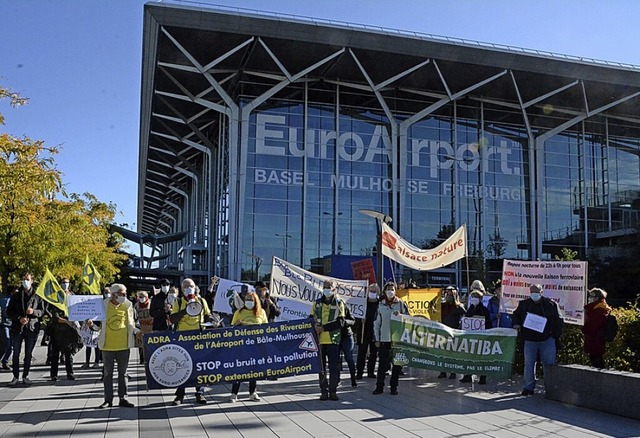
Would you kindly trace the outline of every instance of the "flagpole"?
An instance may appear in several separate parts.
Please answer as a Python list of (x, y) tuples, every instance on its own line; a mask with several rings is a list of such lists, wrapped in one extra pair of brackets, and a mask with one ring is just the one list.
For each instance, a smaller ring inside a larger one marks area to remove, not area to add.
[(377, 236), (377, 240), (376, 244), (377, 248), (377, 269), (378, 275), (377, 279), (378, 283), (382, 291), (384, 279), (384, 256), (382, 252), (382, 222), (387, 224), (392, 222), (392, 218), (382, 213), (376, 211), (364, 209), (360, 209), (359, 212), (368, 216), (372, 217), (376, 220)]

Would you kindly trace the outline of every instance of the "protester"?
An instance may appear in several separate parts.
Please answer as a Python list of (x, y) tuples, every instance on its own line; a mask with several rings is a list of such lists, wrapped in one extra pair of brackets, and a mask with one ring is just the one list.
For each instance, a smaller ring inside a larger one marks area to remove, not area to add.
[(367, 377), (372, 378), (377, 378), (374, 371), (378, 353), (378, 349), (375, 345), (373, 325), (377, 314), (378, 307), (380, 300), (380, 287), (376, 284), (371, 284), (368, 289), (365, 318), (356, 325), (358, 329), (357, 334), (358, 351), (356, 367), (356, 380), (362, 379), (366, 361), (367, 371)]
[[(462, 303), (460, 302), (457, 288), (453, 286), (447, 286), (444, 291), (444, 301), (441, 305), (441, 322), (448, 327), (455, 329), (460, 329), (460, 323), (462, 316), (464, 316), (466, 311)], [(438, 376), (438, 378), (447, 378), (447, 373), (442, 371)], [(456, 373), (450, 373), (449, 379), (456, 379)]]
[(355, 323), (355, 319), (351, 314), (349, 308), (345, 304), (345, 313), (344, 324), (341, 330), (340, 350), (344, 356), (346, 362), (350, 373), (351, 385), (353, 387), (357, 387), (355, 365), (353, 356), (354, 346), (354, 337), (352, 328)]
[[(492, 329), (492, 324), (491, 317), (488, 309), (484, 305), (482, 300), (483, 298), (483, 292), (479, 289), (473, 289), (469, 295), (469, 306), (465, 315), (467, 317), (477, 317), (484, 318), (485, 324), (485, 329)], [(465, 376), (459, 381), (463, 383), (468, 383), (472, 382), (472, 375), (463, 375)], [(486, 375), (480, 375), (479, 384), (486, 384)]]
[(547, 368), (556, 363), (556, 356), (557, 350), (556, 343), (561, 337), (563, 326), (563, 317), (556, 302), (543, 296), (543, 289), (541, 285), (530, 285), (530, 298), (520, 301), (512, 316), (513, 328), (519, 330), (524, 340), (524, 375), (525, 385), (521, 394), (526, 396), (534, 394), (536, 382), (535, 371), (538, 353), (543, 366), (543, 370), (547, 375)]
[[(345, 306), (343, 301), (337, 297), (336, 290), (336, 283), (333, 281), (324, 281), (322, 295), (313, 303), (311, 314), (315, 321), (315, 329), (319, 336), (320, 348), (320, 353), (322, 361), (322, 366), (319, 376), (319, 383), (321, 391), (320, 400), (339, 400), (337, 393), (337, 388), (340, 380), (339, 357), (341, 334), (341, 329), (344, 324), (345, 312)], [(329, 370), (329, 379), (327, 379), (327, 366)]]
[(156, 293), (151, 299), (150, 306), (150, 315), (153, 319), (153, 325), (152, 327), (153, 331), (164, 331), (168, 330), (168, 316), (170, 315), (171, 307), (167, 307), (166, 304), (168, 293), (172, 283), (167, 279), (162, 279), (160, 282), (160, 292)]
[[(243, 325), (241, 326), (264, 324), (268, 323), (268, 319), (266, 313), (262, 307), (261, 302), (258, 296), (255, 292), (249, 292), (245, 294), (243, 307), (234, 313), (231, 324), (235, 326)], [(261, 399), (256, 391), (257, 382), (256, 379), (250, 379), (249, 382), (250, 401), (260, 401)], [(242, 382), (237, 381), (232, 384), (230, 401), (233, 403), (238, 401), (238, 393)]]
[(490, 312), (492, 323), (492, 327), (508, 328), (512, 328), (513, 324), (512, 323), (511, 316), (507, 313), (502, 300), (502, 287), (499, 283), (495, 288), (494, 292), (494, 296), (491, 297), (488, 304), (489, 314)]
[[(140, 331), (135, 325), (133, 305), (127, 298), (127, 291), (125, 285), (115, 283), (110, 286), (110, 298), (103, 301), (106, 319), (102, 325), (98, 341), (98, 346), (102, 352), (104, 367), (103, 373), (104, 401), (98, 408), (112, 407), (113, 397), (113, 384), (114, 364), (117, 363), (118, 373), (118, 393), (120, 407), (134, 407), (134, 404), (127, 400), (127, 380), (126, 376), (130, 354), (130, 349), (135, 347), (135, 338)], [(87, 324), (91, 327), (95, 324), (88, 319)]]
[[(182, 293), (181, 297), (175, 300), (172, 307), (171, 316), (171, 321), (175, 326), (176, 331), (202, 330), (203, 324), (208, 323), (215, 327), (220, 326), (220, 320), (218, 316), (210, 312), (208, 305), (205, 299), (196, 295), (196, 286), (194, 280), (187, 278), (182, 281)], [(185, 387), (178, 387), (175, 393), (175, 397), (172, 403), (175, 407), (183, 402), (185, 393)], [(207, 402), (203, 394), (201, 385), (195, 388), (195, 396), (197, 404), (206, 404)], [(199, 313), (193, 314), (196, 309), (199, 309)]]
[(276, 301), (272, 300), (270, 296), (269, 290), (265, 283), (261, 281), (255, 282), (255, 289), (260, 301), (260, 303), (267, 316), (268, 322), (273, 322), (281, 314), (281, 310)]
[(584, 306), (585, 311), (584, 326), (580, 327), (584, 335), (584, 351), (589, 357), (591, 366), (601, 369), (605, 367), (604, 361), (604, 357), (606, 347), (604, 335), (604, 332), (608, 316), (612, 309), (606, 302), (607, 292), (599, 288), (594, 288), (588, 291), (588, 304)]
[[(75, 380), (73, 368), (73, 357), (78, 350), (83, 347), (78, 330), (79, 327), (73, 322), (69, 321), (64, 310), (50, 304), (48, 306), (48, 313), (52, 317), (46, 330), (50, 337), (50, 379), (54, 382), (58, 380), (58, 376), (59, 362), (58, 357), (63, 356), (65, 365), (67, 380)], [(68, 278), (62, 277), (60, 284), (64, 292), (67, 296), (74, 295), (69, 287), (70, 283)]]
[[(148, 297), (148, 292), (144, 291), (139, 291), (137, 294), (136, 301), (134, 304), (135, 316), (142, 335), (153, 332), (154, 318), (150, 314), (151, 303)], [(141, 341), (138, 345), (139, 355), (139, 364), (145, 364), (144, 350)]]
[(41, 325), (40, 320), (45, 315), (45, 307), (43, 301), (35, 292), (35, 288), (33, 285), (33, 274), (27, 273), (22, 276), (22, 285), (18, 292), (14, 293), (11, 298), (7, 310), (7, 315), (12, 321), (11, 331), (13, 354), (13, 362), (12, 366), (13, 374), (13, 378), (9, 384), (11, 386), (17, 385), (20, 372), (20, 367), (19, 363), (23, 340), (25, 347), (22, 380), (23, 384), (30, 385), (32, 382), (29, 377), (33, 350), (36, 344)]
[[(376, 387), (372, 394), (382, 394), (385, 386), (385, 375), (388, 370), (391, 363), (391, 315), (409, 314), (406, 304), (396, 296), (396, 283), (387, 283), (383, 289), (383, 298), (379, 305), (376, 319), (374, 323), (374, 334), (378, 350), (379, 360), (377, 376)], [(402, 366), (394, 364), (391, 369), (390, 387), (391, 387), (390, 395), (398, 395), (397, 389)]]
[(13, 350), (11, 338), (11, 328), (12, 322), (7, 313), (7, 310), (12, 294), (18, 292), (18, 286), (8, 286), (0, 295), (0, 337), (1, 341), (0, 358), (1, 367), (3, 370), (7, 370), (11, 369), (8, 364), (9, 359)]

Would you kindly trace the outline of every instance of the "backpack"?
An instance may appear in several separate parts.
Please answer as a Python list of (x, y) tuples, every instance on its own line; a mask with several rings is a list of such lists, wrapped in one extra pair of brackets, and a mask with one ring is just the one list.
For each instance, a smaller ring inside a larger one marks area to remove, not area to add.
[(613, 314), (609, 313), (606, 321), (603, 333), (603, 337), (606, 342), (612, 342), (615, 338), (618, 332), (618, 323), (617, 319)]

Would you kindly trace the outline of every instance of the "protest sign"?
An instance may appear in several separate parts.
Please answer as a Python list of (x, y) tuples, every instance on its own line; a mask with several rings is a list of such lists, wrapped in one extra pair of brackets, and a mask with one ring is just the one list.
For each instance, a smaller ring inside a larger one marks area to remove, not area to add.
[(88, 320), (101, 321), (106, 320), (104, 310), (103, 297), (100, 295), (67, 295), (67, 301), (69, 316), (69, 320), (74, 321), (83, 321)]
[(98, 343), (99, 331), (95, 331), (90, 328), (85, 324), (82, 324), (81, 329), (80, 327), (79, 333), (82, 339), (83, 343), (85, 347), (94, 348), (98, 348)]
[(455, 330), (437, 322), (422, 318), (405, 315), (392, 315), (391, 320), (391, 333), (393, 352), (393, 361), (395, 365), (407, 365), (411, 367), (424, 368), (444, 372), (467, 374), (478, 374), (506, 378), (510, 377), (515, 354), (517, 330), (505, 328), (496, 328), (488, 330), (472, 331)]
[(527, 261), (503, 260), (502, 288), (503, 296), (502, 303), (508, 313), (512, 313), (517, 308), (519, 301), (529, 298), (530, 294), (529, 286), (533, 284), (541, 284), (544, 291), (544, 296), (557, 302), (562, 313), (565, 322), (580, 325), (584, 325), (584, 310), (586, 291), (587, 263), (579, 261)]
[(409, 288), (407, 289), (401, 289), (397, 291), (397, 296), (403, 300), (407, 305), (409, 312), (412, 316), (423, 316), (429, 319), (440, 321), (441, 297), (441, 289), (437, 288)]
[(479, 317), (476, 316), (470, 317), (465, 316), (461, 318), (461, 330), (476, 331), (485, 330), (486, 326), (486, 322), (485, 318), (481, 316)]
[(318, 339), (314, 327), (313, 318), (303, 320), (256, 325), (230, 327), (211, 330), (175, 332), (155, 332), (144, 335), (143, 342), (146, 360), (145, 369), (148, 389), (156, 389), (208, 385), (256, 379), (262, 379), (312, 373), (319, 373), (320, 363)]
[(212, 310), (219, 313), (228, 314), (233, 314), (231, 305), (233, 302), (234, 292), (239, 294), (243, 283), (225, 279), (219, 278), (217, 284), (213, 308)]
[(366, 310), (367, 280), (347, 280), (334, 278), (310, 272), (274, 256), (272, 264), (270, 295), (283, 299), (306, 303), (309, 314), (313, 302), (322, 295), (323, 283), (326, 279), (337, 282), (337, 294), (346, 304), (354, 317), (359, 318), (364, 318)]

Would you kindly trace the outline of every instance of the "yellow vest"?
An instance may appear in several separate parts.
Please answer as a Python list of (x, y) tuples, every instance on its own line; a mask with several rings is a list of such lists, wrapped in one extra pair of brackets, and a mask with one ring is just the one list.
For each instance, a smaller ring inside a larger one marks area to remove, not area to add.
[(120, 351), (128, 349), (128, 312), (125, 304), (118, 305), (117, 307), (110, 302), (107, 307), (105, 326), (101, 329), (105, 331), (105, 341), (102, 350), (105, 351)]
[[(196, 299), (201, 303), (202, 309), (201, 313), (197, 316), (184, 315), (180, 320), (176, 326), (176, 331), (200, 330), (205, 316), (210, 314), (207, 302), (198, 296)], [(182, 297), (173, 302), (171, 314), (175, 314), (185, 309), (188, 303), (189, 302)]]

